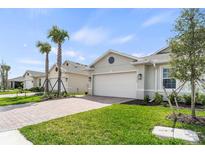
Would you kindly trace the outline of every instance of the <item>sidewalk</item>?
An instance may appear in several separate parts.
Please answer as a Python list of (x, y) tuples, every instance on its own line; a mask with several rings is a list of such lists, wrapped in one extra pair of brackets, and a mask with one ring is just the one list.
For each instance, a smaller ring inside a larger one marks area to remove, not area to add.
[[(25, 96), (25, 93), (22, 93), (18, 94), (10, 94), (0, 95), (0, 98), (11, 97), (24, 96)], [(26, 96), (31, 96), (37, 94), (35, 93), (26, 93)]]
[(1, 132), (0, 135), (0, 145), (32, 145), (32, 143), (25, 138), (18, 130), (11, 130), (13, 131)]

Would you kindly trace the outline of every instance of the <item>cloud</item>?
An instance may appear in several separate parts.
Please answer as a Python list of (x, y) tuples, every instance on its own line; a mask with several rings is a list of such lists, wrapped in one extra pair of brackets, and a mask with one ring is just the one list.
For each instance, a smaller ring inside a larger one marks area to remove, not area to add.
[[(62, 54), (64, 55), (62, 56), (67, 56), (71, 58), (74, 58), (80, 61), (84, 61), (85, 59), (85, 58), (81, 52), (70, 49), (71, 50), (64, 50)], [(52, 47), (51, 50), (52, 53), (56, 55), (57, 55), (57, 48), (56, 47)]]
[(137, 51), (136, 53), (132, 53), (131, 55), (137, 57), (144, 57), (149, 55), (153, 53), (144, 53), (140, 52), (138, 53)]
[(79, 56), (79, 60), (82, 61), (86, 60), (85, 59), (85, 57), (81, 56)]
[(71, 57), (75, 57), (78, 56), (78, 52), (73, 50), (68, 50), (70, 51), (66, 51), (64, 54)]
[(128, 42), (134, 39), (135, 35), (131, 34), (129, 35), (128, 35), (121, 37), (115, 38), (112, 40), (111, 41), (112, 43), (117, 44), (123, 44)]
[(107, 31), (102, 27), (97, 27), (93, 28), (89, 27), (82, 27), (81, 29), (74, 33), (73, 38), (74, 41), (77, 41), (83, 43), (87, 45), (96, 45), (105, 41), (108, 36), (107, 35)]
[(85, 58), (80, 52), (73, 50), (67, 50), (69, 51), (65, 51), (63, 54), (66, 56), (73, 58), (75, 58), (80, 61), (84, 61), (85, 59)]
[(44, 64), (42, 62), (42, 61), (30, 59), (23, 59), (18, 61), (20, 62), (18, 63), (25, 64), (38, 65)]
[(55, 54), (56, 56), (57, 54), (57, 48), (55, 47), (51, 47), (51, 52)]
[(26, 48), (27, 46), (26, 42), (25, 44), (24, 42), (23, 47)]
[(170, 12), (164, 13), (159, 14), (151, 17), (144, 21), (142, 25), (143, 27), (147, 27), (157, 24), (169, 21), (170, 16), (174, 13), (171, 11)]

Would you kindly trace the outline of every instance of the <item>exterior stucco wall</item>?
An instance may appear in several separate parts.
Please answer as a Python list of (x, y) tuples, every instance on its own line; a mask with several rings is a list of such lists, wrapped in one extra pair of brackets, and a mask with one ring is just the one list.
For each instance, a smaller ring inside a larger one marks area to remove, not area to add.
[[(89, 75), (83, 75), (72, 73), (66, 73), (62, 71), (62, 79), (63, 85), (61, 85), (61, 88), (63, 92), (64, 90), (63, 84), (64, 85), (67, 92), (88, 92), (88, 86), (89, 84), (88, 79)], [(57, 90), (57, 83), (55, 86), (56, 80), (57, 82), (58, 72), (55, 71), (55, 66), (49, 73), (49, 79), (51, 83), (52, 87), (49, 84), (49, 88), (51, 91), (51, 89), (55, 84), (54, 90)], [(73, 67), (73, 68), (70, 69), (75, 69), (74, 66), (71, 64), (67, 67)]]
[[(67, 73), (63, 75), (62, 80), (63, 84), (62, 83), (61, 86), (61, 91), (64, 91), (64, 87), (62, 86), (64, 85), (67, 92), (88, 92), (88, 76)], [(57, 90), (57, 85), (56, 80), (57, 82), (57, 77), (51, 78), (50, 76), (49, 80), (50, 80), (52, 86), (51, 88), (50, 84), (49, 87), (50, 91), (52, 87), (54, 88), (52, 89), (55, 91)], [(54, 87), (53, 86), (55, 85), (55, 87)], [(56, 85), (54, 84), (56, 83)]]
[[(136, 81), (137, 87), (136, 91), (137, 95), (136, 98), (139, 99), (144, 99), (144, 95), (145, 81), (145, 72), (146, 74), (145, 69), (145, 65), (137, 65), (137, 69), (136, 73), (137, 71), (136, 77)], [(139, 74), (143, 75), (142, 76), (142, 77), (140, 80), (138, 77)]]
[(24, 80), (24, 89), (29, 89), (33, 87), (35, 85), (33, 84), (34, 82), (33, 76), (32, 78), (30, 74), (28, 75), (26, 72)]
[[(136, 67), (129, 63), (133, 61), (133, 59), (127, 58), (120, 55), (115, 54), (111, 53), (109, 54), (96, 63), (94, 67), (94, 71), (92, 72), (93, 74), (98, 73), (106, 73), (118, 71), (131, 71), (136, 70)], [(108, 58), (111, 56), (114, 57), (115, 60), (113, 64), (111, 64), (108, 62)]]
[[(145, 95), (149, 95), (152, 99), (156, 91), (164, 96), (164, 100), (165, 98), (166, 100), (163, 88), (163, 68), (170, 68), (170, 65), (165, 63), (166, 64), (160, 64), (155, 66), (155, 67), (152, 65), (146, 66), (145, 72), (145, 87), (144, 92), (145, 90)], [(184, 88), (180, 91), (180, 95), (186, 94), (191, 92), (190, 89), (191, 91), (190, 83), (186, 83), (184, 86)], [(176, 80), (176, 88), (180, 86), (182, 83), (178, 80)], [(201, 88), (197, 87), (198, 91), (203, 93), (203, 90)], [(172, 91), (172, 89), (166, 89), (169, 95)]]
[[(107, 74), (119, 72), (130, 72), (137, 71), (137, 68), (133, 65), (130, 63), (133, 62), (133, 59), (122, 56), (117, 54), (111, 53), (110, 53), (104, 57), (100, 60), (94, 65), (94, 70), (89, 72), (90, 76), (91, 80), (90, 78), (88, 89), (88, 92), (91, 96), (93, 93), (93, 87), (94, 75), (101, 74)], [(111, 64), (108, 62), (108, 58), (112, 56), (115, 60), (113, 64)], [(137, 77), (137, 74), (136, 75)], [(126, 82), (126, 79), (125, 80)]]
[[(53, 68), (49, 73), (48, 77), (51, 78), (57, 78), (58, 76), (58, 71), (56, 72), (55, 68), (57, 67), (53, 67)], [(64, 72), (63, 71), (62, 69), (62, 78), (65, 78), (66, 77)]]
[[(33, 86), (38, 87), (42, 87), (45, 81), (45, 77), (36, 77), (35, 80), (35, 85)], [(41, 81), (40, 82), (40, 80), (41, 80)]]
[(81, 75), (75, 74), (68, 74), (68, 88), (69, 92), (88, 92), (89, 80), (88, 76)]

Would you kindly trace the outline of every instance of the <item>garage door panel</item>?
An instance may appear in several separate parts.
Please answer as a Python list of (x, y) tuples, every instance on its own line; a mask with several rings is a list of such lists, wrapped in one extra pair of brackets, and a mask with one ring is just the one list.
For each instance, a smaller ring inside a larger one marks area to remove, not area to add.
[(136, 98), (136, 73), (132, 72), (134, 73), (125, 73), (113, 74), (99, 75), (95, 75), (94, 78), (94, 95), (104, 96), (119, 97)]

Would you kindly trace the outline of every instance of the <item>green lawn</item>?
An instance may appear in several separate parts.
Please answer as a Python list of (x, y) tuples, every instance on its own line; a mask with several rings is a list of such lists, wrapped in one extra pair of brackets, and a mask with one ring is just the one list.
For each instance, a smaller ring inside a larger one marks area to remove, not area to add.
[[(20, 92), (19, 89), (13, 89), (15, 90), (4, 91), (0, 91), (0, 95), (11, 94), (16, 94)], [(28, 91), (23, 91), (24, 94), (26, 92), (27, 93), (31, 91), (26, 90)]]
[(16, 97), (12, 97), (0, 98), (0, 106), (12, 105), (21, 104), (32, 102), (40, 102), (42, 100), (42, 96), (20, 96)]
[[(154, 126), (158, 125), (165, 126), (172, 126), (172, 122), (165, 117), (170, 113), (170, 109), (160, 106), (150, 107), (146, 106), (128, 105), (122, 105), (118, 104), (103, 108), (68, 116), (34, 125), (25, 127), (20, 130), (23, 135), (29, 140), (35, 144), (135, 144), (133, 145), (140, 144), (191, 144), (182, 140), (174, 139), (161, 139), (154, 136), (151, 132)], [(177, 123), (177, 127), (189, 129), (196, 131), (205, 135), (205, 127), (188, 125), (180, 123)], [(196, 113), (201, 116), (205, 116), (205, 111), (201, 111)], [(180, 111), (184, 113), (189, 113), (191, 112), (185, 109)], [(205, 139), (202, 139), (202, 142), (199, 144), (205, 144)]]

